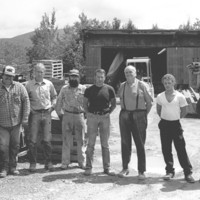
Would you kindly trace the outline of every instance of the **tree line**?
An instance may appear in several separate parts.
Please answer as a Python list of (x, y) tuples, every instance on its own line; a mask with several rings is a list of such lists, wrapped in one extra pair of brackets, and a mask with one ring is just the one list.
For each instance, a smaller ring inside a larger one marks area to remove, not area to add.
[[(45, 13), (42, 17), (39, 27), (35, 29), (33, 36), (31, 38), (32, 46), (28, 48), (24, 49), (16, 45), (9, 44), (5, 45), (3, 53), (1, 56), (5, 60), (6, 64), (15, 63), (18, 65), (21, 65), (25, 63), (32, 63), (33, 60), (52, 59), (58, 59), (63, 61), (64, 72), (66, 72), (73, 68), (76, 68), (80, 70), (84, 67), (83, 48), (82, 29), (109, 29), (116, 30), (123, 29), (132, 30), (136, 30), (137, 28), (134, 23), (130, 18), (127, 23), (123, 24), (122, 25), (121, 20), (115, 17), (111, 22), (105, 20), (101, 21), (95, 18), (90, 20), (83, 12), (78, 17), (79, 20), (75, 22), (72, 26), (66, 25), (63, 30), (63, 34), (59, 34), (58, 27), (56, 24), (56, 12), (53, 10), (50, 16)], [(181, 30), (200, 30), (200, 20), (196, 19), (195, 23), (191, 24), (190, 20), (185, 24), (180, 25), (178, 29)], [(157, 24), (152, 24), (152, 30), (160, 30)]]
[[(86, 15), (82, 12), (78, 17), (79, 21), (75, 22), (73, 26), (66, 25), (63, 30), (63, 34), (59, 35), (58, 31), (58, 27), (56, 26), (56, 22), (55, 11), (53, 11), (50, 17), (45, 13), (40, 24), (39, 28), (35, 29), (35, 33), (31, 39), (33, 46), (27, 50), (27, 54), (30, 63), (34, 60), (47, 59), (60, 59), (63, 61), (64, 71), (67, 71), (73, 68), (76, 68), (80, 70), (84, 67), (83, 50), (82, 29), (111, 29), (116, 30), (121, 28), (121, 20), (114, 18), (112, 22), (106, 21), (100, 21), (96, 19), (88, 19)], [(137, 28), (130, 19), (128, 23), (123, 25), (121, 29), (126, 29), (133, 30)]]

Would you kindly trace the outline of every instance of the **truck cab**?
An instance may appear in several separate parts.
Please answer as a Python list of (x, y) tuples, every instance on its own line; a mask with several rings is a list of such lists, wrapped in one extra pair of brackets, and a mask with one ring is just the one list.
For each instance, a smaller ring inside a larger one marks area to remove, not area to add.
[(134, 57), (131, 59), (127, 59), (126, 62), (126, 66), (131, 65), (132, 65), (136, 68), (137, 74), (137, 78), (142, 81), (144, 82), (147, 87), (147, 89), (153, 99), (154, 97), (154, 89), (152, 81), (152, 77), (151, 64), (151, 59), (148, 57)]

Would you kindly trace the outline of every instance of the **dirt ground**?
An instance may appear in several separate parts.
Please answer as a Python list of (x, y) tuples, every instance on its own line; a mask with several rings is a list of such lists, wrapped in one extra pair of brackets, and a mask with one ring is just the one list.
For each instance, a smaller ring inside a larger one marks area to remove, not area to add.
[[(0, 200), (85, 200), (114, 200), (163, 200), (170, 199), (195, 200), (200, 199), (200, 185), (199, 181), (200, 175), (200, 120), (196, 118), (186, 118), (182, 119), (182, 123), (184, 131), (184, 136), (186, 141), (188, 154), (194, 169), (193, 175), (196, 181), (194, 184), (190, 184), (185, 181), (182, 171), (178, 162), (175, 150), (173, 149), (176, 171), (176, 175), (174, 179), (170, 181), (163, 181), (162, 177), (165, 173), (165, 167), (161, 151), (159, 132), (157, 126), (159, 119), (156, 114), (155, 105), (154, 105), (148, 117), (149, 121), (146, 145), (147, 167), (146, 175), (147, 179), (143, 181), (139, 181), (137, 178), (137, 160), (135, 146), (133, 143), (133, 148), (132, 159), (130, 165), (130, 174), (124, 178), (120, 178), (117, 176), (112, 177), (103, 174), (101, 151), (99, 143), (99, 137), (97, 140), (95, 153), (93, 173), (91, 176), (87, 177), (83, 175), (83, 170), (79, 169), (76, 163), (72, 163), (69, 170), (59, 171), (60, 163), (55, 163), (56, 171), (54, 172), (44, 172), (43, 165), (39, 164), (37, 172), (31, 175), (28, 171), (29, 164), (26, 162), (19, 163), (18, 167), (21, 173), (18, 177), (10, 176), (0, 180)], [(111, 116), (112, 122), (110, 142), (111, 162), (112, 167), (118, 174), (121, 169), (120, 138), (118, 122), (119, 109), (119, 104)]]

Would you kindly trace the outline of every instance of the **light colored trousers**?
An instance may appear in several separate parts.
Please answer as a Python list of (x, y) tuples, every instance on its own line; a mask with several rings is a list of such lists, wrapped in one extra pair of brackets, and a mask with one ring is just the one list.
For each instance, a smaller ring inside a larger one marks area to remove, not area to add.
[(69, 165), (71, 161), (70, 156), (71, 158), (71, 146), (73, 143), (73, 134), (75, 134), (75, 138), (77, 143), (77, 159), (79, 164), (83, 164), (85, 160), (84, 144), (85, 128), (84, 114), (83, 113), (79, 114), (68, 113), (66, 112), (63, 117), (62, 124), (62, 142), (63, 140), (62, 149), (62, 165)]
[(108, 139), (109, 141), (110, 131), (110, 116), (109, 114), (101, 115), (97, 115), (90, 113), (88, 113), (87, 116), (87, 128), (88, 140), (88, 144), (86, 152), (86, 168), (92, 168), (93, 158), (96, 140), (96, 138), (99, 132), (100, 137), (102, 152), (103, 166), (104, 170), (110, 168), (110, 153)]

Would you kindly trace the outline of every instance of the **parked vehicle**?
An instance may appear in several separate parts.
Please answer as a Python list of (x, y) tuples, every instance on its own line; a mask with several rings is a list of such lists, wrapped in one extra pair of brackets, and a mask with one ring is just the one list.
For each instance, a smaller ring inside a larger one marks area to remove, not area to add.
[(148, 57), (134, 57), (131, 59), (127, 59), (126, 62), (126, 66), (131, 65), (135, 66), (136, 68), (137, 74), (137, 78), (144, 82), (147, 86), (147, 88), (149, 92), (153, 99), (154, 97), (154, 89), (152, 81), (152, 76), (151, 63), (151, 59)]
[(177, 84), (177, 88), (176, 89), (182, 93), (185, 97), (187, 101), (188, 105), (187, 113), (190, 114), (197, 114), (197, 108), (196, 110), (197, 103), (199, 99), (200, 83), (200, 63), (199, 60), (191, 62), (189, 65), (185, 66), (188, 68), (188, 74), (189, 84)]

